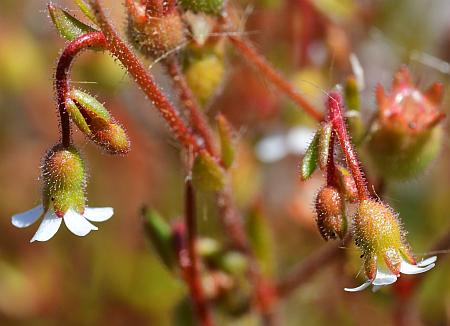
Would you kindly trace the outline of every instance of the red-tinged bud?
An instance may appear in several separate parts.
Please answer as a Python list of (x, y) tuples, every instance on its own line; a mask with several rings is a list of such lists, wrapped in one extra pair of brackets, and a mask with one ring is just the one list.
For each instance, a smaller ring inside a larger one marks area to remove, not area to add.
[(129, 39), (136, 49), (146, 56), (153, 58), (157, 58), (175, 49), (186, 41), (185, 30), (184, 24), (178, 12), (174, 1), (150, 0), (146, 4), (132, 0), (127, 0), (126, 3), (128, 11), (128, 20), (127, 31)]
[(341, 240), (345, 237), (347, 230), (347, 222), (345, 212), (345, 205), (341, 195), (334, 187), (326, 186), (321, 189), (317, 195), (315, 203), (315, 207), (317, 215), (317, 225), (322, 236), (325, 240), (334, 239), (338, 236)]
[(413, 177), (423, 170), (438, 154), (442, 139), (442, 129), (438, 124), (446, 116), (438, 110), (442, 100), (442, 85), (437, 83), (432, 85), (427, 91), (422, 92), (416, 88), (406, 67), (402, 67), (395, 76), (391, 92), (388, 96), (382, 87), (378, 86), (376, 90), (376, 96), (379, 109), (377, 120), (374, 126), (369, 143), (369, 151), (380, 174), (386, 177), (397, 179), (407, 179)]
[(66, 109), (72, 120), (83, 133), (92, 141), (104, 149), (110, 154), (125, 154), (129, 152), (130, 148), (130, 142), (124, 128), (117, 123), (103, 105), (92, 96), (79, 90), (75, 89), (69, 92), (69, 96), (66, 100)]

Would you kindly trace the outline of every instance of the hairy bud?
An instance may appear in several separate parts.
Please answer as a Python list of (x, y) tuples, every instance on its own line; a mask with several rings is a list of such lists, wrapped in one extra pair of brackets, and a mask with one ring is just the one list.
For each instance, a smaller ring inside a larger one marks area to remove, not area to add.
[(345, 214), (345, 205), (341, 195), (335, 187), (326, 186), (321, 189), (317, 195), (315, 203), (315, 207), (317, 215), (317, 223), (320, 233), (325, 240), (338, 238), (343, 239), (347, 230), (347, 222)]
[(176, 8), (175, 1), (150, 0), (147, 5), (136, 2), (133, 0), (127, 0), (126, 2), (128, 9), (128, 19), (127, 32), (130, 41), (136, 49), (146, 56), (153, 58), (157, 58), (176, 48), (186, 41), (184, 24)]
[(130, 149), (130, 142), (124, 128), (117, 123), (103, 105), (92, 96), (79, 90), (75, 89), (69, 92), (69, 96), (66, 102), (66, 109), (72, 120), (83, 133), (92, 141), (111, 154), (126, 154)]

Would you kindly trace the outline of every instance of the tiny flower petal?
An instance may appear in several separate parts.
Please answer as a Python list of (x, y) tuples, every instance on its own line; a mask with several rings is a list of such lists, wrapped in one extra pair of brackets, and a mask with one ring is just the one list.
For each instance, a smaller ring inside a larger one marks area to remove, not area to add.
[(86, 207), (84, 211), (83, 216), (87, 219), (91, 221), (98, 222), (102, 222), (107, 220), (112, 217), (114, 213), (113, 208), (109, 207), (95, 208)]
[(436, 262), (437, 258), (437, 256), (434, 256), (430, 257), (419, 262), (417, 264), (418, 267), (425, 267), (431, 264)]
[(373, 282), (369, 280), (367, 281), (361, 285), (357, 287), (353, 288), (345, 288), (343, 289), (347, 292), (356, 292), (361, 291), (365, 289), (371, 285), (372, 283)]
[(79, 214), (72, 209), (69, 209), (65, 214), (63, 219), (68, 229), (73, 233), (78, 236), (83, 236), (87, 235), (90, 231), (99, 229), (88, 221), (85, 217)]
[(375, 278), (372, 283), (376, 286), (380, 285), (388, 285), (393, 283), (396, 282), (397, 278), (395, 275), (388, 271), (386, 272), (381, 270), (377, 270), (377, 273)]
[(54, 209), (50, 208), (45, 215), (37, 231), (33, 237), (29, 242), (40, 241), (46, 241), (53, 237), (56, 233), (61, 225), (62, 219), (55, 214)]
[(433, 268), (436, 265), (433, 263), (429, 264), (423, 267), (419, 267), (419, 265), (413, 265), (408, 263), (404, 261), (402, 261), (401, 266), (401, 270), (400, 268), (401, 273), (406, 274), (417, 274), (425, 272)]
[(25, 212), (13, 215), (11, 221), (14, 226), (19, 228), (23, 228), (27, 227), (36, 222), (39, 217), (41, 217), (44, 212), (43, 205), (41, 204)]

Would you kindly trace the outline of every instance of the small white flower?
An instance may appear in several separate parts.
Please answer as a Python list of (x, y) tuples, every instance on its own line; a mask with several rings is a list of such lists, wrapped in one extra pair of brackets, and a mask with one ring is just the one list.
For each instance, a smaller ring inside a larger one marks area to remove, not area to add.
[(28, 211), (12, 216), (12, 224), (19, 228), (25, 228), (36, 222), (41, 217), (43, 217), (42, 221), (37, 231), (30, 242), (39, 241), (47, 241), (55, 235), (59, 228), (63, 220), (70, 231), (78, 236), (84, 236), (93, 230), (97, 230), (98, 228), (88, 221), (99, 222), (108, 220), (113, 214), (113, 208), (110, 207), (96, 208), (85, 207), (83, 214), (79, 214), (76, 210), (69, 208), (62, 217), (57, 216), (53, 207), (51, 205), (45, 212), (45, 210), (42, 204)]
[[(380, 287), (394, 283), (400, 275), (396, 275), (393, 273), (383, 264), (382, 266), (378, 266), (376, 272), (374, 279), (368, 280), (361, 285), (357, 287), (353, 288), (345, 288), (344, 290), (348, 292), (355, 292), (364, 290), (372, 284), (373, 286), (373, 292), (377, 291)], [(433, 256), (421, 261), (414, 265), (409, 263), (404, 259), (401, 260), (400, 269), (400, 273), (407, 274), (417, 274), (422, 273), (428, 271), (434, 267), (437, 257)]]

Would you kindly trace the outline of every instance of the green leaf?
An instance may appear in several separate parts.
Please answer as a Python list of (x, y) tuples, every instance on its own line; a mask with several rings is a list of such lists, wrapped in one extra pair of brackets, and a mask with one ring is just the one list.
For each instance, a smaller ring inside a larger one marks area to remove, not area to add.
[(153, 246), (165, 265), (171, 270), (175, 265), (175, 256), (174, 250), (172, 244), (172, 238), (171, 229), (167, 222), (154, 210), (143, 210), (144, 226), (146, 234)]
[(332, 132), (332, 127), (331, 123), (327, 122), (322, 125), (318, 132), (319, 133), (318, 152), (318, 158), (319, 166), (322, 171), (326, 171), (327, 166), (329, 157), (329, 153), (330, 143)]
[(301, 178), (302, 180), (306, 180), (310, 177), (317, 167), (318, 163), (318, 150), (319, 136), (319, 132), (316, 132), (313, 139), (310, 144), (305, 153), (301, 166)]
[(217, 118), (218, 129), (220, 138), (221, 148), (221, 158), (224, 165), (227, 170), (232, 164), (234, 160), (235, 154), (233, 138), (233, 133), (232, 128), (230, 124), (226, 118), (221, 114)]
[(85, 15), (88, 19), (90, 19), (93, 23), (97, 24), (96, 18), (94, 12), (89, 4), (82, 0), (75, 0), (75, 2), (76, 4)]
[(48, 6), (49, 13), (54, 24), (61, 36), (66, 39), (70, 41), (82, 35), (88, 33), (93, 32), (96, 30), (83, 23), (63, 9), (56, 7), (51, 3), (49, 3)]
[(224, 171), (218, 164), (207, 152), (203, 151), (196, 157), (192, 171), (193, 175), (193, 182), (197, 188), (203, 191), (216, 191), (220, 190), (224, 187), (225, 183), (225, 178)]

